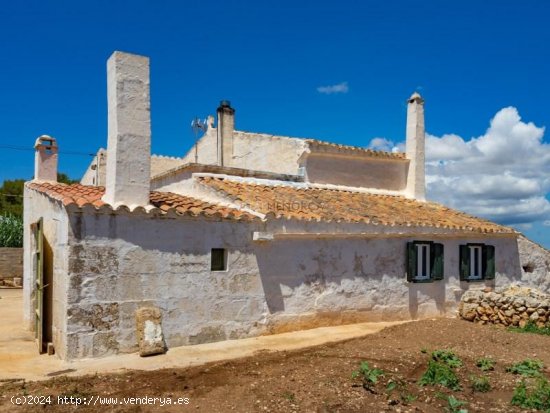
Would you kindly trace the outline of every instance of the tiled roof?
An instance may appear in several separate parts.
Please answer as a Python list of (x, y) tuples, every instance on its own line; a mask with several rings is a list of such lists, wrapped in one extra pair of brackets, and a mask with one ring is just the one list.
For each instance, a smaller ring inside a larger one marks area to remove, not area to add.
[[(199, 181), (233, 202), (265, 215), (269, 218), (281, 218), (330, 222), (358, 222), (389, 226), (426, 227), (450, 229), (476, 233), (515, 233), (514, 229), (503, 226), (430, 202), (420, 202), (400, 196), (374, 194), (334, 189), (326, 189), (289, 184), (273, 185), (246, 182), (214, 177), (198, 177)], [(179, 215), (201, 216), (241, 220), (256, 219), (254, 215), (238, 209), (210, 203), (191, 197), (168, 192), (151, 191), (150, 198), (153, 210), (162, 214), (173, 213)], [(76, 206), (80, 208), (90, 206), (100, 209), (112, 207), (101, 200), (105, 188), (78, 184), (44, 183), (31, 182), (26, 184), (29, 189), (33, 189), (61, 202), (66, 206)]]
[(245, 205), (253, 210), (272, 217), (305, 220), (328, 221), (361, 222), (381, 225), (444, 228), (479, 233), (516, 233), (513, 229), (506, 227), (430, 202), (421, 202), (400, 196), (379, 195), (360, 192), (287, 185), (275, 185), (255, 184), (214, 177), (200, 177), (200, 182), (227, 196), (235, 202)]
[[(254, 219), (258, 217), (234, 208), (227, 207), (206, 202), (198, 199), (169, 192), (162, 192), (152, 191), (150, 195), (150, 203), (162, 213), (173, 213), (180, 215), (202, 216), (233, 219)], [(26, 184), (28, 188), (35, 190), (44, 194), (51, 198), (62, 202), (64, 206), (75, 205), (80, 208), (91, 205), (96, 208), (111, 208), (111, 206), (102, 201), (102, 197), (105, 191), (104, 187), (88, 186), (78, 184), (44, 183), (31, 182)]]

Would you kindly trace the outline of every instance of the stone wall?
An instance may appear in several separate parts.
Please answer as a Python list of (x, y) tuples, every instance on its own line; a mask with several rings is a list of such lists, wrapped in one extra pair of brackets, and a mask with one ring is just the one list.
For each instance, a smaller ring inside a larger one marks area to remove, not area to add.
[(522, 273), (522, 283), (527, 286), (536, 288), (550, 295), (550, 251), (523, 236), (518, 236), (518, 248)]
[(477, 290), (472, 290), (468, 291), (463, 295), (459, 309), (459, 317), (469, 321), (477, 322), (481, 324), (493, 324), (507, 326), (516, 326), (523, 327), (530, 322), (535, 323), (538, 327), (542, 327), (550, 325), (550, 295), (535, 289), (524, 287), (513, 286), (501, 291)]
[(0, 286), (5, 285), (14, 286), (20, 286), (23, 274), (23, 248), (0, 248)]

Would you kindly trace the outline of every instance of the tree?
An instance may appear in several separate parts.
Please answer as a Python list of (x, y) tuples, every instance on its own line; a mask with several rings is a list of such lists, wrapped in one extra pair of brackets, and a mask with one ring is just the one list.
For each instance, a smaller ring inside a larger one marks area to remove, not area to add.
[(63, 173), (58, 173), (57, 176), (57, 180), (59, 183), (72, 184), (78, 183), (81, 181), (71, 179), (67, 174)]
[(5, 180), (3, 184), (0, 188), (0, 215), (7, 216), (11, 215), (17, 217), (22, 217), (23, 211), (23, 197), (24, 179), (18, 179), (16, 180)]

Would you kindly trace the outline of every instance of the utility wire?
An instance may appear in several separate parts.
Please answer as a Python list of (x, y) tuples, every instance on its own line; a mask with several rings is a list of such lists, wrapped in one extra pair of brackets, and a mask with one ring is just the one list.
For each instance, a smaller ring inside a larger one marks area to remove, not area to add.
[(19, 195), (4, 193), (0, 193), (0, 196), (11, 197), (17, 197), (24, 198), (24, 196), (23, 195)]
[[(7, 149), (23, 151), (35, 151), (35, 149), (33, 148), (25, 147), (21, 146), (5, 145), (0, 145), (0, 149)], [(97, 154), (92, 153), (88, 153), (75, 151), (59, 151), (58, 153), (66, 155), (85, 156), (94, 156)]]

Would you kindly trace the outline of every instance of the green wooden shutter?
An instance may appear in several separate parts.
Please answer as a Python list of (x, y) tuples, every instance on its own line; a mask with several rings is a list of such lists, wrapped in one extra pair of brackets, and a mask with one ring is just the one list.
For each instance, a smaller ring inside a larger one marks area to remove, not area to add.
[(482, 267), (484, 279), (495, 279), (495, 247), (491, 245), (484, 245), (482, 249), (482, 263), (483, 269)]
[(406, 253), (407, 261), (407, 269), (406, 267), (407, 275), (407, 281), (412, 282), (416, 278), (417, 272), (417, 253), (415, 244), (412, 242), (407, 242), (407, 255)]
[(431, 255), (431, 278), (434, 280), (442, 280), (444, 277), (444, 248), (443, 244), (437, 243), (433, 243), (431, 246), (430, 257)]
[(466, 245), (460, 245), (460, 260), (459, 264), (460, 266), (459, 270), (460, 278), (461, 281), (465, 281), (469, 278), (470, 270), (470, 254), (469, 247)]

